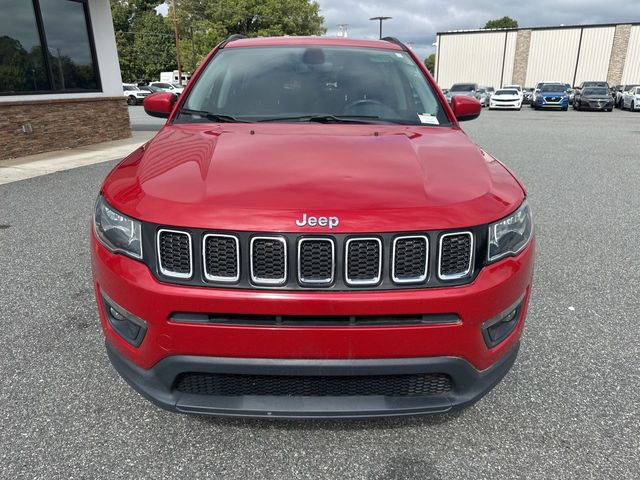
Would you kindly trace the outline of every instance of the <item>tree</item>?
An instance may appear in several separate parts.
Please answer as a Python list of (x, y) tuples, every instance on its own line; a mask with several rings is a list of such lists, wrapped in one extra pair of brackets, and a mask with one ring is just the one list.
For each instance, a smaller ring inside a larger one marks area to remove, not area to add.
[[(214, 2), (207, 0), (177, 0), (177, 13), (181, 46), (181, 61), (184, 71), (193, 71), (216, 44), (231, 34), (241, 34), (249, 36), (318, 35), (326, 32), (323, 23), (324, 19), (319, 13), (319, 3), (309, 0), (218, 0)], [(165, 20), (171, 25), (173, 20), (173, 0), (169, 3), (169, 14)]]
[(162, 16), (155, 11), (156, 7), (163, 2), (156, 0), (111, 0), (111, 8), (122, 75), (124, 81), (133, 81), (141, 79), (151, 80), (158, 78), (161, 71), (171, 71), (176, 68), (175, 53), (175, 45), (171, 29)]
[(426, 67), (429, 71), (430, 73), (434, 74), (435, 68), (435, 54), (430, 54), (424, 61), (424, 63)]
[(484, 28), (487, 29), (494, 29), (513, 28), (517, 28), (519, 23), (515, 20), (507, 16), (503, 17), (498, 19), (491, 20), (487, 22)]

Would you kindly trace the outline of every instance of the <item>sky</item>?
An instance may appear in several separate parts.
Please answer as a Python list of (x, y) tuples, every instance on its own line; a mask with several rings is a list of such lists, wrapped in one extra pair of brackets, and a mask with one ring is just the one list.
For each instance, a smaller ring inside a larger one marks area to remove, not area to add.
[(394, 36), (411, 46), (422, 59), (435, 51), (436, 32), (480, 28), (489, 20), (508, 16), (518, 21), (520, 27), (528, 27), (611, 23), (640, 22), (640, 0), (436, 0), (316, 0), (320, 5), (328, 35), (337, 35), (339, 31), (338, 24), (348, 24), (348, 36), (354, 38), (378, 38), (379, 23), (368, 19), (377, 16), (389, 16), (394, 18), (384, 22), (383, 32), (384, 36)]

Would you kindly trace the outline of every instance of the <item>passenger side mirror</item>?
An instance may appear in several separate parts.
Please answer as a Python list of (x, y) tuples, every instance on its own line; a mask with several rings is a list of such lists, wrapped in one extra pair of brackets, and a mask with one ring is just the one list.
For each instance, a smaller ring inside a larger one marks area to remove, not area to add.
[(161, 118), (168, 118), (172, 111), (177, 98), (175, 94), (168, 92), (158, 92), (146, 97), (143, 102), (144, 108), (146, 113), (151, 116)]
[(479, 101), (473, 97), (459, 96), (452, 97), (451, 105), (454, 113), (458, 121), (467, 121), (475, 119), (479, 117), (482, 107)]

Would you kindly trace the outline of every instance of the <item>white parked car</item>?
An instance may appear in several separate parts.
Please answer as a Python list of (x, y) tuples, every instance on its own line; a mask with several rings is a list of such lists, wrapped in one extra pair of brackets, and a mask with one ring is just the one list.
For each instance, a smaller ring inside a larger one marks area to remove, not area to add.
[(135, 84), (123, 84), (123, 95), (127, 98), (127, 102), (129, 106), (137, 105), (143, 102), (144, 98), (151, 94), (151, 92), (142, 90)]
[(504, 88), (496, 91), (491, 97), (489, 107), (491, 110), (496, 109), (505, 109), (520, 110), (523, 102), (522, 92), (518, 92), (515, 88)]
[(524, 95), (522, 86), (520, 85), (515, 84), (511, 85), (506, 85), (501, 89), (506, 90), (516, 90), (521, 99), (523, 99)]
[(175, 94), (179, 96), (183, 93), (184, 87), (176, 83), (156, 82), (151, 82), (150, 85), (157, 87), (161, 89), (166, 92), (170, 92)]
[(628, 91), (624, 91), (622, 99), (622, 110), (628, 109), (632, 111), (640, 111), (640, 86), (635, 86)]

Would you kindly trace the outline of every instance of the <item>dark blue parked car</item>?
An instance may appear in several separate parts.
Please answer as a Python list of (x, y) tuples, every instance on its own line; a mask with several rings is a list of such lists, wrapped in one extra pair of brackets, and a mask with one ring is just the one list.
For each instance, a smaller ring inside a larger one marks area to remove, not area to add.
[(563, 84), (543, 84), (540, 89), (540, 93), (537, 94), (534, 105), (533, 105), (536, 110), (550, 108), (555, 108), (567, 111), (569, 106), (569, 95), (567, 92), (567, 87)]

